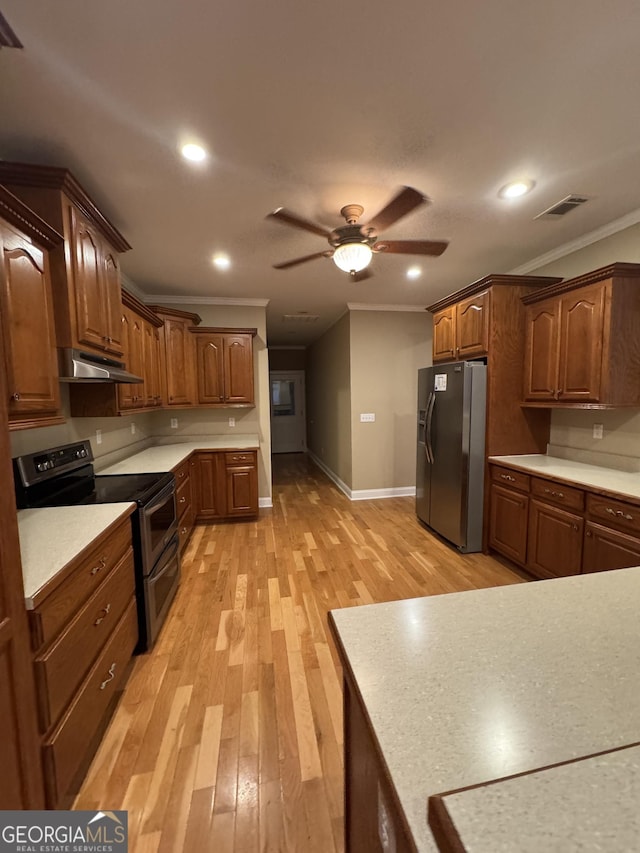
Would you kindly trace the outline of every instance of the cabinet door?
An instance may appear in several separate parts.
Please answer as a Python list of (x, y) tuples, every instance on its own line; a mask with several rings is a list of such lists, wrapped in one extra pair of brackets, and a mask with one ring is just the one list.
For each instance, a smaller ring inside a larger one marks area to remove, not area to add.
[(106, 336), (105, 347), (106, 351), (116, 356), (121, 356), (123, 352), (123, 343), (121, 337), (121, 325), (120, 321), (121, 311), (121, 283), (119, 262), (116, 253), (105, 247), (104, 255), (102, 259), (103, 281), (103, 298), (105, 322), (105, 332)]
[(2, 248), (2, 267), (0, 271), (0, 290), (2, 313), (2, 330), (5, 342), (5, 359), (9, 398), (9, 414), (11, 418), (56, 413), (60, 408), (57, 359), (48, 256), (25, 237), (8, 226), (0, 226), (0, 244)]
[(494, 484), (491, 489), (490, 523), (489, 542), (490, 547), (523, 566), (526, 562), (528, 510), (529, 496)]
[(196, 342), (196, 358), (198, 401), (201, 404), (223, 403), (224, 399), (224, 350), (223, 337), (220, 333), (210, 335), (197, 335)]
[(558, 399), (568, 401), (590, 401), (597, 402), (600, 398), (605, 289), (604, 285), (600, 284), (567, 293), (561, 300), (561, 322)]
[(78, 342), (104, 351), (108, 341), (104, 311), (104, 275), (101, 256), (101, 241), (96, 232), (82, 216), (72, 206), (70, 210), (71, 220), (71, 249), (72, 255)]
[(224, 398), (227, 403), (237, 403), (253, 404), (254, 400), (253, 379), (253, 353), (252, 336), (245, 334), (224, 334), (224, 379), (225, 385)]
[(524, 400), (554, 400), (558, 386), (557, 380), (560, 324), (560, 300), (549, 300), (528, 306), (526, 313), (524, 391)]
[(640, 565), (640, 539), (628, 535), (591, 522), (587, 522), (585, 532), (582, 572), (591, 572), (616, 569)]
[[(132, 322), (132, 313), (126, 306), (122, 306), (120, 314), (121, 330), (119, 337), (122, 343), (123, 355), (127, 369), (131, 370), (130, 342), (132, 338), (131, 326)], [(128, 383), (121, 383), (117, 385), (118, 405), (118, 409), (125, 410), (135, 408), (135, 388), (138, 386)]]
[(456, 358), (465, 359), (488, 354), (489, 338), (489, 325), (490, 295), (488, 290), (457, 303), (456, 310), (455, 332), (456, 336)]
[(538, 577), (547, 578), (578, 574), (581, 569), (582, 546), (584, 521), (582, 517), (531, 498), (529, 510), (529, 520), (527, 568)]
[(189, 406), (193, 404), (193, 395), (192, 391), (194, 366), (194, 355), (192, 338), (184, 321), (166, 318), (165, 323), (165, 346), (166, 360), (167, 406)]
[(450, 361), (455, 359), (455, 306), (451, 306), (438, 312), (433, 315), (433, 361)]
[[(144, 343), (142, 320), (136, 313), (126, 306), (123, 306), (121, 312), (121, 323), (125, 345), (127, 369), (136, 376), (144, 377), (144, 355), (143, 351)], [(121, 409), (141, 408), (144, 404), (144, 383), (138, 383), (134, 384), (124, 383), (118, 386), (118, 402)]]
[(148, 321), (143, 321), (144, 352), (144, 404), (148, 407), (156, 407), (162, 404), (160, 372), (161, 368), (160, 337), (158, 328)]
[(212, 452), (203, 452), (196, 455), (196, 515), (199, 520), (208, 520), (223, 517), (225, 513), (225, 487), (223, 475), (223, 460), (220, 453)]

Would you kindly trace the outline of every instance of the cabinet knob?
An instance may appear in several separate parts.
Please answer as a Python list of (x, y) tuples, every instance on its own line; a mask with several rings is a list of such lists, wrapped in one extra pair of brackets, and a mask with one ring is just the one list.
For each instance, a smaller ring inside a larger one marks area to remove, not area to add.
[(575, 531), (578, 531), (578, 525), (577, 523), (573, 523), (572, 525), (572, 529)]
[(587, 530), (585, 534), (588, 537), (592, 537), (592, 535), (593, 535), (591, 530)]
[(184, 503), (186, 502), (186, 498), (184, 496), (179, 499), (179, 503), (183, 504)]
[(19, 401), (21, 398), (21, 396), (19, 392), (15, 392), (11, 395), (11, 399), (14, 401)]

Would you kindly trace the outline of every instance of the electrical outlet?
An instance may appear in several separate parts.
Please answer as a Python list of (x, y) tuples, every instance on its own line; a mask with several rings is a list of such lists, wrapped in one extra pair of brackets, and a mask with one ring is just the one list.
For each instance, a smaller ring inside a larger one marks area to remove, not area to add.
[(131, 425), (131, 434), (134, 435), (136, 434), (136, 427), (135, 423), (132, 422)]
[(367, 422), (375, 422), (375, 413), (361, 413), (360, 416), (360, 422), (364, 423)]
[(603, 424), (593, 424), (593, 432), (592, 434), (594, 439), (603, 439)]
[(235, 427), (236, 423), (235, 418), (233, 417), (229, 417), (228, 419), (228, 423), (229, 427)]
[(170, 423), (171, 428), (173, 429), (177, 429), (178, 427), (178, 419), (176, 418), (171, 418)]
[(100, 429), (96, 429), (96, 442), (97, 446), (102, 444), (102, 430)]

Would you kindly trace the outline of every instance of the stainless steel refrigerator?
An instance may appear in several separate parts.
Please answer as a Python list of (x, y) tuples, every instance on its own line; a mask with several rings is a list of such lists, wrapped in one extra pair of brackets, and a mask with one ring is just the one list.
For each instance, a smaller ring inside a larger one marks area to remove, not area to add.
[(480, 362), (458, 362), (420, 369), (418, 373), (418, 430), (416, 486), (416, 510), (418, 518), (464, 553), (482, 551), (486, 401), (486, 365)]

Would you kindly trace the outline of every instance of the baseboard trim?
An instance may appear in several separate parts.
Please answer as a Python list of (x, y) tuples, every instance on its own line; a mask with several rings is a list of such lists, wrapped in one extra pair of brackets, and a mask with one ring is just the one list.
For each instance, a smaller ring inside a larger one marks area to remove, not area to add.
[(270, 508), (273, 506), (272, 499), (269, 497), (261, 497), (258, 502), (259, 508)]
[(384, 499), (396, 497), (415, 496), (416, 492), (415, 486), (398, 487), (379, 489), (357, 490), (352, 490), (320, 459), (312, 451), (307, 451), (308, 455), (311, 459), (351, 501)]

